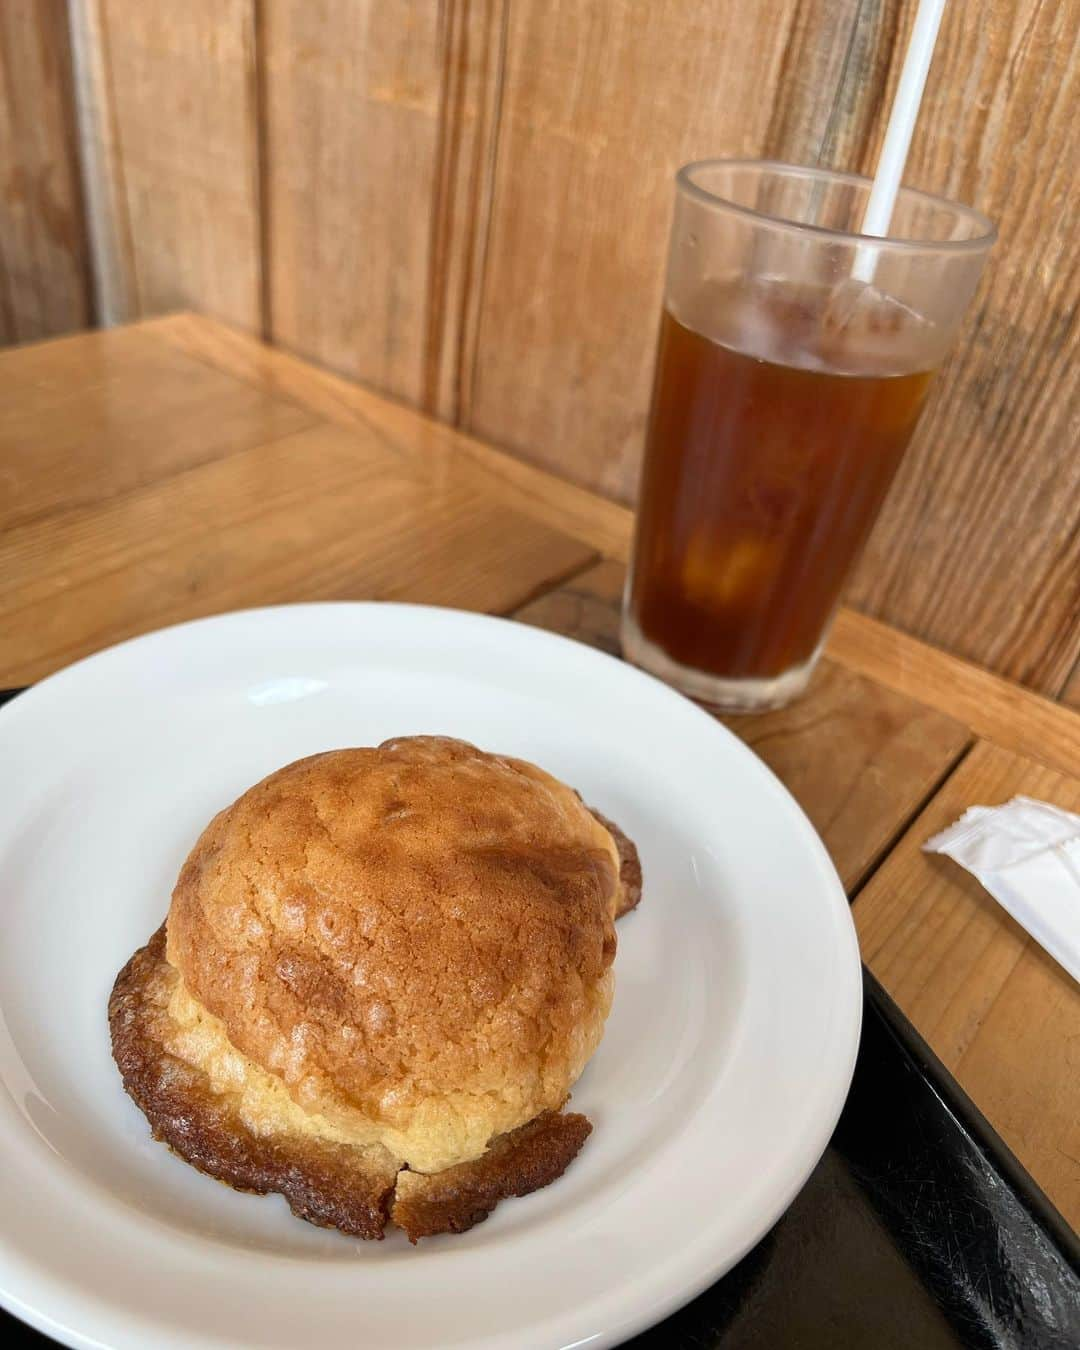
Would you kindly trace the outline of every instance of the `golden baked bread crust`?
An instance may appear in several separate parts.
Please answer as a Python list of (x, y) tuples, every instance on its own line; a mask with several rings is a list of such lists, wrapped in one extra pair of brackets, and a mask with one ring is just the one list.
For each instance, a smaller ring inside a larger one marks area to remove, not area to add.
[(508, 1195), (522, 1195), (558, 1177), (592, 1129), (585, 1117), (561, 1112), (571, 1086), (600, 1038), (612, 991), (613, 920), (641, 899), (641, 868), (632, 841), (567, 787), (530, 764), (485, 754), (461, 742), (422, 736), (387, 743), (375, 750), (329, 752), (288, 766), (259, 784), (211, 822), (181, 870), (167, 922), (121, 971), (108, 1004), (114, 1053), (126, 1087), (161, 1140), (199, 1169), (241, 1190), (282, 1193), (298, 1217), (360, 1237), (379, 1238), (391, 1218), (411, 1237), (466, 1230)]
[(256, 1135), (243, 1122), (232, 1094), (214, 1092), (205, 1074), (165, 1049), (171, 1030), (168, 1006), (178, 975), (165, 960), (165, 929), (163, 925), (145, 946), (136, 952), (118, 976), (108, 1004), (113, 1053), (127, 1091), (146, 1116), (154, 1135), (193, 1166), (239, 1190), (261, 1193), (281, 1192), (297, 1216), (319, 1226), (332, 1227), (361, 1238), (382, 1238), (399, 1163), (379, 1148), (364, 1149), (324, 1141), (313, 1135)]
[(572, 790), (531, 764), (486, 753), (440, 736), (389, 741), (378, 748), (333, 751), (291, 764), (257, 784), (207, 826), (180, 873), (168, 920), (167, 954), (191, 995), (222, 1024), (230, 1044), (281, 1082), (304, 1112), (319, 1114), (357, 1140), (379, 1140), (418, 1171), (431, 1172), (482, 1155), (490, 1140), (560, 1106), (600, 1039), (611, 999), (620, 862), (615, 840)]
[(404, 1170), (399, 1174), (390, 1209), (391, 1218), (415, 1243), (419, 1237), (449, 1232), (463, 1232), (488, 1216), (501, 1199), (529, 1194), (558, 1178), (582, 1147), (593, 1126), (582, 1114), (548, 1111), (514, 1131), (496, 1138), (482, 1157), (429, 1175)]
[(584, 1116), (549, 1111), (512, 1133), (495, 1139), (483, 1157), (430, 1176), (404, 1171), (384, 1149), (327, 1142), (306, 1132), (255, 1133), (246, 1125), (234, 1093), (215, 1091), (206, 1074), (166, 1049), (178, 1033), (168, 1011), (180, 976), (165, 960), (165, 926), (127, 962), (117, 979), (108, 1005), (113, 1051), (126, 1089), (148, 1119), (155, 1137), (201, 1171), (245, 1192), (281, 1193), (299, 1218), (361, 1238), (381, 1239), (390, 1218), (415, 1242), (419, 1237), (446, 1232), (463, 1232), (487, 1216), (502, 1197), (527, 1194), (555, 1180), (578, 1152), (591, 1128)]

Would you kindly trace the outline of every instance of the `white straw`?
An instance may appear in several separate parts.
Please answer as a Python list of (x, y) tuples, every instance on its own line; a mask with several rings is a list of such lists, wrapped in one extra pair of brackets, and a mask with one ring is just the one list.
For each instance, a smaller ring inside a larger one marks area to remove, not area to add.
[[(861, 225), (862, 234), (883, 236), (887, 234), (919, 110), (925, 85), (946, 0), (920, 0), (897, 88), (871, 190)], [(866, 283), (872, 280), (878, 251), (865, 245), (858, 248), (852, 271), (854, 277)]]

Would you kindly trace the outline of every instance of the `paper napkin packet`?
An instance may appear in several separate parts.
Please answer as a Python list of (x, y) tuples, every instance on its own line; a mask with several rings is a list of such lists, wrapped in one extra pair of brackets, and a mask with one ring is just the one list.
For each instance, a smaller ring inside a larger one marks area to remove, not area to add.
[(956, 823), (924, 843), (924, 851), (947, 855), (973, 874), (989, 892), (1073, 978), (1080, 982), (1080, 817), (1046, 803), (1020, 795), (998, 807), (973, 806)]

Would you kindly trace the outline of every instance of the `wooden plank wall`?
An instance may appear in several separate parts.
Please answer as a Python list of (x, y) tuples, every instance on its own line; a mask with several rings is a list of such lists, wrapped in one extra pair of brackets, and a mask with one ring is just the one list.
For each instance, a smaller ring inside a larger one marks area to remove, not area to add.
[[(926, 118), (913, 145), (909, 180), (981, 206), (998, 223), (1000, 235), (963, 336), (940, 381), (849, 595), (858, 606), (1049, 694), (1058, 696), (1080, 658), (1080, 400), (1077, 388), (1080, 294), (1080, 119), (1080, 7), (1075, 0), (1019, 0), (990, 7), (949, 5)], [(934, 133), (942, 126), (952, 129), (948, 139)]]
[(118, 269), (109, 279), (113, 314), (128, 319), (185, 307), (199, 308), (251, 330), (262, 328), (261, 198), (255, 12), (252, 0), (184, 0), (183, 5), (142, 0), (73, 0), (86, 17), (85, 37), (97, 50), (78, 54), (100, 83), (93, 100), (94, 114), (82, 127), (94, 164), (113, 181), (107, 217), (95, 223), (112, 234), (109, 251)]
[(436, 5), (426, 0), (311, 0), (269, 0), (260, 7), (266, 102), (266, 320), (269, 336), (292, 350), (416, 404), (420, 399), (427, 320), (427, 284), (441, 110), (441, 21)]
[(92, 305), (81, 188), (77, 161), (67, 14), (64, 0), (6, 0), (0, 6), (0, 343), (17, 342), (83, 328), (91, 322)]
[[(871, 168), (916, 0), (712, 0), (392, 0), (194, 0), (183, 7), (142, 0), (71, 0), (83, 50), (76, 54), (100, 84), (83, 132), (113, 204), (95, 223), (116, 260), (111, 314), (148, 314), (185, 304), (213, 313), (622, 500), (633, 499), (647, 406), (674, 167), (699, 155), (756, 154)], [(1080, 420), (1075, 378), (1080, 274), (1076, 180), (1080, 167), (1080, 0), (1000, 0), (993, 6), (949, 5), (907, 174), (908, 182), (976, 203), (997, 220), (1002, 234), (959, 347), (945, 372), (849, 594), (860, 607), (1053, 696), (1080, 702)]]

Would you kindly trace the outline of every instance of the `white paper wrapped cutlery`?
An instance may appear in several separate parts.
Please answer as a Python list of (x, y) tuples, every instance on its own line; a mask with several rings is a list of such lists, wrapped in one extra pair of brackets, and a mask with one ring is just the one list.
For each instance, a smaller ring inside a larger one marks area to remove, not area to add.
[(924, 843), (924, 851), (947, 855), (973, 874), (989, 892), (1073, 978), (1080, 982), (1080, 817), (1049, 804), (1019, 795), (1000, 807), (972, 806), (957, 822)]

